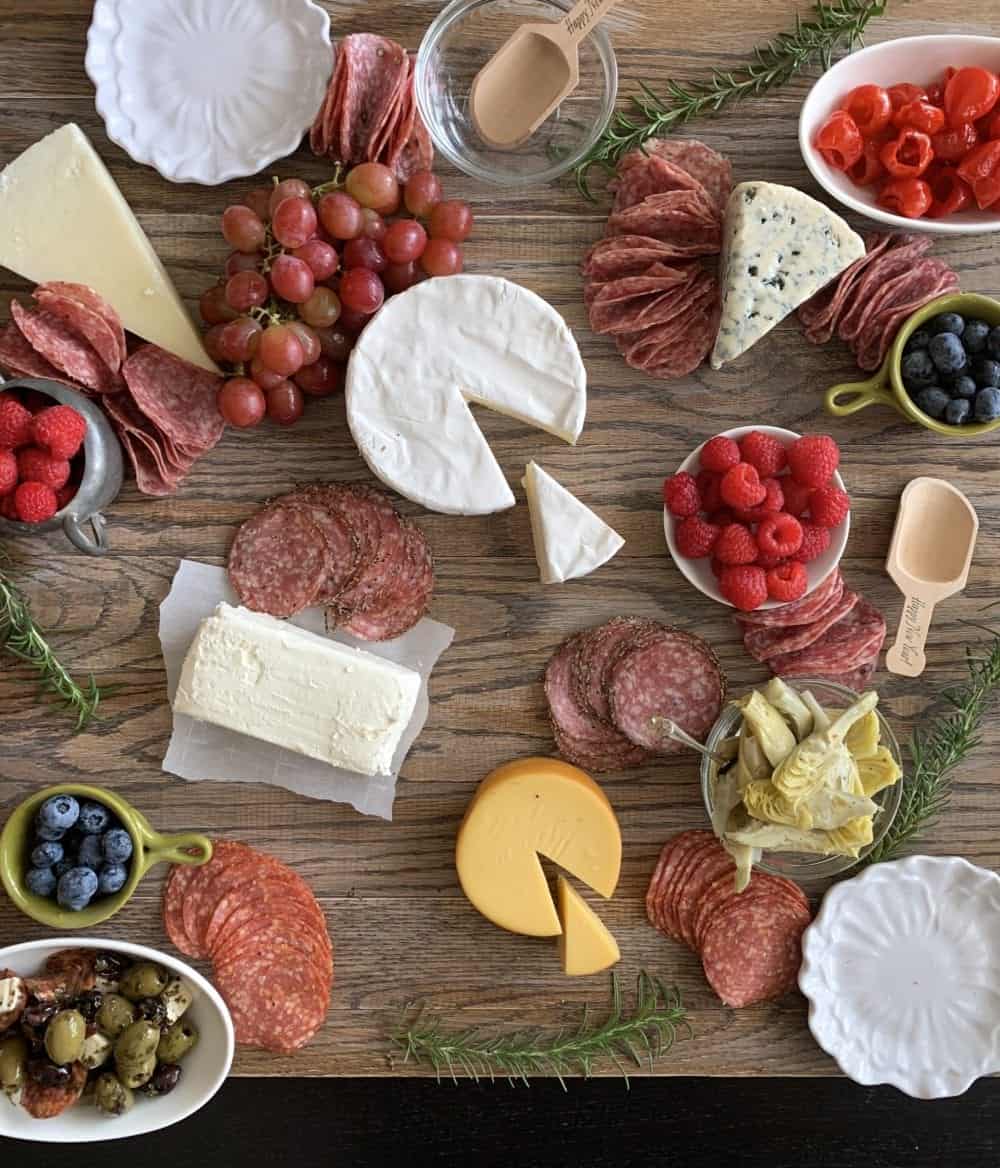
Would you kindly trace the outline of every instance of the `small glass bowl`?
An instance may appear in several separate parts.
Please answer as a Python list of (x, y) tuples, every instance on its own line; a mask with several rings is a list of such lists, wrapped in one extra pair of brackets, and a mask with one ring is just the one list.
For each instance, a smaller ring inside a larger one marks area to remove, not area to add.
[[(857, 858), (836, 855), (830, 856), (799, 853), (764, 851), (756, 868), (800, 882), (818, 881), (839, 875), (853, 868), (879, 844), (892, 824), (900, 805), (905, 774), (896, 783), (872, 797), (880, 809), (874, 818), (872, 843), (862, 848)], [(794, 678), (785, 681), (799, 692), (809, 690), (824, 708), (841, 710), (854, 703), (859, 697), (858, 693), (844, 686), (822, 679)], [(738, 733), (743, 713), (733, 704), (727, 703), (710, 732), (705, 744), (709, 750), (718, 751), (723, 740)], [(719, 765), (702, 755), (701, 774), (702, 795), (710, 820), (712, 815), (714, 779)], [(881, 744), (887, 747), (897, 764), (902, 769), (900, 749), (892, 729), (880, 710), (876, 708), (881, 734)]]
[(575, 166), (588, 153), (603, 132), (614, 109), (618, 80), (616, 59), (605, 27), (599, 26), (579, 44), (579, 86), (525, 143), (509, 150), (492, 147), (479, 136), (471, 116), (468, 97), (476, 74), (519, 26), (527, 21), (556, 21), (571, 8), (571, 0), (452, 0), (428, 28), (418, 52), (414, 86), (419, 112), (440, 154), (466, 174), (497, 186), (512, 187), (551, 182)]

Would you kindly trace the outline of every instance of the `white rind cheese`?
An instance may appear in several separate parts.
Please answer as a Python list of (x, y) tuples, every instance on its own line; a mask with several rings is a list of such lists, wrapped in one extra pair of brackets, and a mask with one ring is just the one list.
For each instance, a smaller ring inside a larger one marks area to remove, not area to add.
[(85, 284), (99, 293), (116, 309), (126, 329), (178, 356), (215, 373), (217, 369), (205, 351), (199, 333), (162, 264), (125, 199), (85, 134), (70, 122), (28, 148), (0, 173), (0, 265), (35, 283), (57, 280)]
[(744, 353), (788, 315), (865, 253), (864, 241), (846, 222), (823, 204), (794, 188), (769, 183), (747, 182), (734, 187), (725, 212), (721, 265), (722, 309), (718, 334), (711, 357), (711, 366), (717, 369)]
[(448, 514), (485, 515), (514, 506), (515, 498), (469, 407), (474, 403), (519, 420), (574, 444), (582, 431), (586, 410), (586, 373), (573, 335), (560, 315), (536, 294), (499, 277), (461, 275), (428, 280), (389, 300), (362, 333), (352, 353), (346, 381), (347, 416), (355, 442), (374, 474), (402, 495), (431, 510)]
[(262, 614), (222, 604), (201, 624), (185, 659), (173, 710), (329, 763), (368, 776), (391, 774), (394, 754), (414, 711), (422, 681), (418, 672)]
[(526, 490), (530, 513), (535, 553), (542, 582), (546, 584), (559, 583), (589, 574), (611, 559), (624, 545), (624, 539), (597, 515), (533, 461), (528, 463), (522, 483)]

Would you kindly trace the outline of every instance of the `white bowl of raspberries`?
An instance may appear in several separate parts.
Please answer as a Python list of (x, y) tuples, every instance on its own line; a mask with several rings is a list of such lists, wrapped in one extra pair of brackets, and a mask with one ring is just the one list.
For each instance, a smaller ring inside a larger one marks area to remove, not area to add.
[(669, 552), (681, 573), (702, 593), (719, 602), (744, 611), (776, 607), (798, 600), (816, 588), (837, 566), (845, 550), (850, 526), (850, 501), (838, 470), (840, 453), (836, 442), (828, 435), (804, 435), (769, 425), (728, 429), (699, 446), (664, 483), (664, 529)]

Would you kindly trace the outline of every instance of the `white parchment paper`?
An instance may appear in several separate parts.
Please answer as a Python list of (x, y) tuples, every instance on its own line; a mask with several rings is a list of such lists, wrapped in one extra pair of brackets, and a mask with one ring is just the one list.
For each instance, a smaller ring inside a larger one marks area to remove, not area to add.
[[(405, 635), (387, 643), (367, 643), (339, 632), (330, 638), (419, 671), (423, 681), (412, 719), (403, 735), (393, 762), (393, 775), (368, 777), (338, 768), (230, 730), (197, 721), (189, 716), (173, 713), (173, 730), (162, 769), (190, 781), (260, 782), (276, 785), (313, 798), (350, 804), (362, 813), (391, 819), (397, 776), (407, 753), (424, 726), (429, 708), (427, 684), (433, 667), (454, 638), (454, 629), (426, 618)], [(182, 559), (167, 597), (160, 606), (159, 636), (166, 668), (169, 697), (172, 703), (187, 651), (202, 619), (211, 615), (220, 602), (239, 604), (223, 568)], [(291, 619), (292, 624), (325, 636), (323, 609), (312, 608)]]

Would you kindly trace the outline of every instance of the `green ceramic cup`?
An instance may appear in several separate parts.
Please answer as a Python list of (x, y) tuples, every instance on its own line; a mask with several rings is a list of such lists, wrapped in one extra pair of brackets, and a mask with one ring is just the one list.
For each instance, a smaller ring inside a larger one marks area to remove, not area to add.
[[(64, 784), (42, 790), (25, 800), (12, 812), (0, 834), (0, 880), (14, 904), (34, 920), (58, 930), (90, 928), (110, 918), (124, 906), (151, 867), (161, 862), (195, 865), (206, 863), (212, 857), (212, 843), (206, 836), (194, 833), (163, 835), (155, 831), (143, 815), (122, 798), (106, 789), (77, 784)], [(64, 911), (55, 901), (30, 893), (24, 882), (28, 866), (29, 841), (37, 811), (47, 799), (61, 793), (103, 804), (115, 815), (133, 839), (133, 852), (127, 882), (118, 893), (97, 898), (86, 908), (79, 912)]]
[(943, 436), (967, 439), (982, 436), (1000, 428), (1000, 419), (989, 422), (953, 426), (929, 417), (914, 404), (903, 386), (900, 366), (904, 348), (910, 336), (926, 321), (940, 313), (955, 312), (987, 321), (992, 326), (1000, 325), (1000, 301), (974, 293), (954, 293), (934, 300), (912, 315), (901, 328), (880, 370), (867, 381), (835, 385), (825, 393), (826, 412), (838, 417), (845, 417), (876, 404), (892, 407), (906, 418)]

